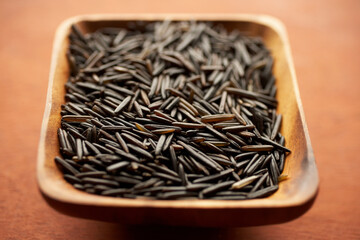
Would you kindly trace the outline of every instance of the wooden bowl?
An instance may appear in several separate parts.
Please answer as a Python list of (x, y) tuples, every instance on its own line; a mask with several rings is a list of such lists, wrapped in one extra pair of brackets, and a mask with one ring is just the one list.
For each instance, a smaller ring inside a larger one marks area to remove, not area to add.
[[(43, 196), (50, 206), (63, 213), (77, 217), (116, 222), (127, 224), (155, 224), (222, 227), (229, 226), (249, 226), (280, 223), (291, 220), (300, 216), (310, 208), (316, 196), (319, 182), (318, 175), (300, 98), (288, 40), (285, 29), (282, 23), (272, 17), (260, 15), (142, 15), (94, 15), (75, 17), (63, 22), (57, 30), (53, 50), (47, 100), (43, 121), (38, 155), (37, 172), (38, 183)], [(77, 24), (83, 32), (94, 31), (99, 28), (106, 27), (125, 27), (127, 22), (135, 20), (150, 21), (162, 20), (166, 18), (177, 20), (187, 20), (192, 19), (219, 22), (229, 29), (237, 29), (248, 34), (262, 37), (266, 45), (271, 51), (275, 60), (274, 73), (278, 89), (277, 98), (279, 102), (278, 112), (283, 114), (283, 122), (281, 131), (286, 140), (286, 147), (293, 151), (286, 159), (284, 173), (288, 175), (289, 179), (280, 183), (278, 192), (266, 198), (250, 200), (160, 200), (126, 199), (94, 195), (77, 190), (63, 179), (62, 174), (55, 165), (54, 157), (60, 154), (58, 145), (57, 130), (60, 125), (60, 108), (64, 101), (65, 90), (64, 85), (69, 75), (69, 68), (65, 54), (69, 44), (68, 37), (71, 24)]]

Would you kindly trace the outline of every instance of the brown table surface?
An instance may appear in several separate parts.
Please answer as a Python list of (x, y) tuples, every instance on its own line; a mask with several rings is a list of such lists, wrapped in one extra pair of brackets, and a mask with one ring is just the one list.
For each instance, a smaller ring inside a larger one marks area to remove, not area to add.
[[(180, 239), (241, 239), (360, 239), (360, 173), (359, 149), (360, 119), (360, 1), (334, 1), (330, 0), (312, 1), (248, 1), (230, 0), (212, 1), (206, 0), (150, 1), (128, 0), (74, 1), (70, 0), (56, 1), (35, 0), (19, 1), (4, 1), (0, 2), (0, 89), (1, 93), (0, 110), (0, 239), (170, 239), (170, 235)], [(132, 227), (74, 218), (63, 215), (50, 208), (41, 197), (37, 187), (35, 171), (38, 142), (46, 95), (52, 44), (56, 27), (65, 19), (78, 14), (99, 13), (152, 13), (160, 13), (259, 13), (273, 15), (283, 21), (288, 31), (303, 104), (320, 175), (320, 190), (316, 201), (311, 209), (304, 215), (293, 221), (278, 225), (244, 228), (217, 229), (170, 227)]]

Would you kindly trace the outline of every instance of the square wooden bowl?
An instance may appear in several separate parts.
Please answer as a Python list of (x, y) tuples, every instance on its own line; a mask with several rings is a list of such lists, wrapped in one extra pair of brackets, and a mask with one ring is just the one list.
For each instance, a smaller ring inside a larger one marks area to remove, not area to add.
[[(271, 17), (262, 15), (142, 15), (92, 15), (75, 17), (67, 20), (61, 24), (57, 31), (53, 49), (48, 92), (39, 145), (37, 172), (38, 183), (44, 198), (52, 207), (61, 212), (73, 216), (92, 219), (118, 222), (126, 224), (155, 224), (222, 227), (229, 226), (249, 226), (280, 223), (291, 220), (301, 215), (310, 208), (316, 196), (318, 187), (318, 175), (300, 98), (288, 40), (284, 26), (280, 21)], [(103, 27), (125, 27), (129, 21), (140, 20), (147, 22), (162, 20), (169, 18), (175, 20), (190, 20), (211, 21), (223, 24), (229, 30), (236, 29), (247, 34), (262, 37), (266, 45), (270, 49), (275, 60), (274, 73), (278, 89), (277, 98), (279, 102), (277, 111), (283, 115), (283, 122), (281, 131), (286, 140), (286, 147), (293, 151), (286, 159), (284, 173), (288, 175), (289, 179), (280, 183), (278, 192), (266, 198), (250, 200), (161, 200), (126, 199), (93, 195), (76, 189), (64, 180), (62, 174), (56, 166), (53, 157), (60, 155), (57, 136), (57, 130), (60, 125), (60, 108), (64, 101), (65, 90), (64, 85), (69, 77), (69, 68), (66, 56), (66, 51), (69, 45), (68, 36), (72, 24), (77, 24), (82, 31), (91, 32)]]

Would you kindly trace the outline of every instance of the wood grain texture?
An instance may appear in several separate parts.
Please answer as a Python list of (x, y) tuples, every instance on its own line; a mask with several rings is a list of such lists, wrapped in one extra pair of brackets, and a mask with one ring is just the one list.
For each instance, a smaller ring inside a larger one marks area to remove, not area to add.
[[(360, 176), (357, 171), (360, 167), (358, 154), (360, 125), (360, 85), (359, 77), (360, 49), (358, 41), (360, 37), (360, 1), (355, 1), (271, 1), (248, 1), (228, 0), (211, 2), (203, 0), (195, 1), (101, 1), (102, 7), (98, 1), (81, 1), (53, 1), (36, 0), (32, 1), (0, 1), (0, 18), (3, 24), (0, 30), (0, 66), (1, 72), (0, 85), (1, 93), (0, 110), (0, 143), (2, 155), (0, 162), (0, 213), (0, 239), (141, 239), (145, 236), (151, 239), (167, 239), (174, 233), (177, 239), (206, 237), (212, 239), (360, 239), (360, 226), (359, 188)], [(50, 208), (42, 199), (36, 185), (35, 171), (37, 150), (41, 121), (44, 108), (52, 44), (56, 27), (64, 19), (76, 14), (101, 13), (172, 12), (235, 13), (260, 13), (273, 15), (281, 19), (285, 24), (289, 34), (302, 100), (320, 175), (320, 193), (313, 207), (303, 216), (289, 223), (262, 227), (217, 229), (189, 228), (138, 228), (72, 218), (58, 213)]]

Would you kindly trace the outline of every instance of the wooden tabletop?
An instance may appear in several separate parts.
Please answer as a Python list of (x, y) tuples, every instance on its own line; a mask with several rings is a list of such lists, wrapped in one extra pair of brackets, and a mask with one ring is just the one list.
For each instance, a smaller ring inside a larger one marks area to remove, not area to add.
[[(360, 138), (360, 43), (360, 1), (333, 1), (329, 0), (313, 1), (251, 1), (229, 0), (214, 1), (204, 0), (185, 0), (179, 1), (143, 0), (62, 1), (27, 0), (23, 1), (0, 1), (0, 92), (0, 148), (1, 152), (0, 169), (0, 239), (171, 239), (281, 239), (360, 239), (360, 161), (359, 156)], [(282, 20), (287, 27), (305, 113), (320, 175), (320, 189), (319, 194), (313, 206), (306, 214), (295, 220), (284, 224), (246, 228), (211, 229), (205, 228), (159, 227), (135, 227), (73, 218), (60, 214), (48, 206), (38, 191), (35, 174), (36, 159), (39, 136), (46, 95), (52, 45), (55, 31), (60, 22), (71, 16), (91, 13), (254, 13), (269, 14)]]

